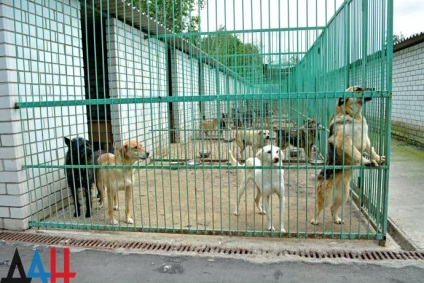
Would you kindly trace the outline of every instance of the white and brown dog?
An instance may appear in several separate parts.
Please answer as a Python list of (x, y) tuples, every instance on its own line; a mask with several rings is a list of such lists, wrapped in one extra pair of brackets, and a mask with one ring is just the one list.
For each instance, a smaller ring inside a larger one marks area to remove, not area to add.
[[(377, 166), (385, 162), (385, 156), (381, 156), (377, 154), (371, 144), (368, 134), (368, 127), (366, 118), (362, 116), (362, 105), (372, 99), (369, 97), (348, 97), (339, 99), (336, 105), (336, 112), (330, 120), (330, 132), (327, 144), (327, 160), (326, 165), (331, 168), (322, 169), (318, 177), (317, 200), (317, 204), (316, 211), (312, 220), (311, 224), (317, 225), (321, 213), (324, 208), (331, 205), (331, 212), (334, 223), (339, 224), (343, 223), (342, 219), (338, 216), (338, 211), (347, 200), (350, 192), (350, 185), (352, 170), (348, 168), (344, 169), (333, 169), (332, 166), (337, 165), (356, 165), (360, 164), (368, 166)], [(350, 87), (345, 91), (352, 92), (362, 93), (365, 89), (356, 86)], [(363, 155), (365, 151), (371, 158), (367, 160)]]
[[(256, 153), (256, 157), (247, 158), (244, 167), (249, 166), (258, 166), (275, 167), (275, 169), (265, 168), (247, 168), (242, 170), (242, 178), (240, 178), (241, 185), (238, 190), (238, 194), (235, 215), (239, 215), (238, 210), (240, 200), (246, 189), (247, 184), (251, 179), (255, 182), (257, 193), (256, 192), (255, 202), (260, 214), (267, 214), (268, 226), (269, 230), (274, 231), (275, 229), (271, 220), (271, 212), (269, 211), (270, 203), (270, 198), (273, 193), (276, 193), (279, 198), (280, 212), (279, 222), (280, 232), (285, 232), (284, 225), (284, 171), (281, 167), (284, 156), (282, 151), (278, 146), (268, 145), (262, 148)], [(232, 154), (231, 150), (229, 150), (230, 163), (234, 166), (242, 166), (244, 165), (239, 164)], [(261, 195), (262, 198), (263, 210), (260, 202)]]
[(245, 150), (248, 145), (252, 146), (252, 150), (254, 154), (255, 153), (259, 150), (258, 149), (263, 147), (269, 144), (269, 142), (272, 138), (271, 133), (271, 131), (267, 130), (247, 130), (239, 129), (237, 130), (236, 131), (236, 137), (235, 139), (236, 143), (240, 149), (240, 157), (242, 157)]
[(110, 153), (102, 154), (97, 161), (99, 165), (103, 165), (104, 167), (96, 170), (96, 185), (98, 190), (100, 202), (99, 206), (102, 207), (103, 197), (103, 188), (107, 188), (108, 214), (108, 220), (110, 224), (118, 225), (118, 221), (113, 217), (113, 210), (118, 210), (118, 191), (123, 190), (125, 191), (125, 209), (126, 221), (129, 225), (134, 223), (131, 210), (132, 205), (133, 183), (133, 169), (129, 167), (127, 168), (116, 168), (116, 166), (129, 165), (133, 165), (141, 160), (148, 158), (149, 153), (144, 150), (142, 143), (135, 140), (128, 140), (117, 150), (116, 155)]

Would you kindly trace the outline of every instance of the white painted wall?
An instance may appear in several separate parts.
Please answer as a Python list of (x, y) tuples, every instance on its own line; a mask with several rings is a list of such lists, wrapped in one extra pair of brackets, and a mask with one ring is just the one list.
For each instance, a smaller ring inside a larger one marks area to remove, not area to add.
[(397, 137), (424, 147), (424, 57), (424, 42), (418, 44), (394, 53), (393, 60), (393, 89), (392, 112), (392, 134)]
[[(172, 87), (172, 95), (181, 97), (182, 96), (190, 97), (200, 95), (199, 82), (199, 64), (197, 59), (192, 58), (188, 55), (178, 50), (173, 50), (171, 53), (171, 65)], [(200, 112), (199, 102), (175, 102), (173, 106), (174, 112), (174, 123), (177, 135), (177, 141), (182, 143), (186, 142), (193, 137), (194, 133), (192, 130), (198, 128)]]
[[(42, 210), (35, 218), (42, 217), (55, 210), (57, 201), (61, 196), (67, 196), (63, 169), (47, 168), (51, 165), (63, 165), (66, 146), (63, 141), (63, 136), (73, 137), (79, 135), (87, 138), (86, 111), (84, 106), (42, 107), (14, 109), (15, 103), (20, 102), (72, 100), (84, 99), (84, 87), (81, 36), (80, 22), (79, 1), (50, 1), (41, 3), (37, 1), (20, 1), (6, 0), (0, 2), (0, 68), (0, 83), (2, 90), (0, 96), (0, 228), (18, 230), (28, 228), (30, 214)], [(24, 164), (47, 167), (23, 169)]]
[[(164, 43), (154, 39), (145, 39), (145, 33), (118, 20), (111, 20), (110, 28), (109, 61), (110, 96), (115, 98), (154, 97), (167, 97), (167, 74), (166, 47)], [(114, 144), (118, 146), (128, 139), (137, 139), (143, 142), (148, 151), (153, 154), (160, 141), (168, 141), (168, 132), (169, 124), (166, 104), (148, 103), (121, 104), (111, 105), (113, 132), (116, 139)]]

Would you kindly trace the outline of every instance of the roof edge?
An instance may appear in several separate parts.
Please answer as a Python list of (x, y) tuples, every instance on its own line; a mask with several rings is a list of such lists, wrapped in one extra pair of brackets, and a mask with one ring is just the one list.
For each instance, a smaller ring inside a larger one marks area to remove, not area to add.
[(421, 32), (421, 33), (413, 35), (406, 39), (398, 43), (393, 46), (393, 53), (397, 52), (402, 50), (413, 46), (422, 42), (424, 42), (424, 32)]

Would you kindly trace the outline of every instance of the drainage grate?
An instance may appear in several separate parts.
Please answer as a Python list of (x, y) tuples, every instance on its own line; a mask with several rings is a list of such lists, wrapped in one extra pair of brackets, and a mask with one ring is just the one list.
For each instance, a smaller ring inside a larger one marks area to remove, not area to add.
[(305, 250), (290, 250), (286, 249), (278, 251), (260, 250), (237, 248), (227, 248), (205, 245), (200, 246), (188, 245), (178, 245), (150, 243), (136, 241), (122, 242), (116, 242), (100, 240), (93, 240), (73, 239), (68, 237), (36, 234), (30, 234), (22, 232), (0, 232), (0, 241), (23, 242), (29, 243), (73, 247), (80, 247), (102, 249), (120, 249), (144, 251), (153, 251), (192, 252), (204, 254), (248, 255), (267, 255), (274, 254), (281, 257), (288, 256), (295, 256), (304, 258), (319, 259), (349, 259), (370, 261), (389, 260), (424, 260), (424, 251), (351, 251), (335, 250), (327, 251)]

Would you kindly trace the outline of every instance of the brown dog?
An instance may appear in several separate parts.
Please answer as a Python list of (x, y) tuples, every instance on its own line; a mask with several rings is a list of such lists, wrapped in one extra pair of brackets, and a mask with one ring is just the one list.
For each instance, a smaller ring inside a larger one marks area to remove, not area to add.
[(204, 116), (203, 119), (200, 123), (200, 128), (202, 129), (206, 136), (209, 136), (209, 132), (212, 131), (217, 131), (219, 125), (219, 131), (221, 136), (223, 132), (223, 129), (228, 128), (227, 125), (227, 117), (225, 113), (222, 113), (221, 119), (219, 119), (215, 118), (211, 120), (205, 120)]
[(313, 146), (315, 143), (316, 134), (316, 130), (322, 127), (316, 121), (315, 119), (310, 119), (298, 130), (294, 129), (282, 128), (273, 128), (277, 136), (277, 145), (283, 150), (287, 148), (290, 144), (298, 148), (302, 148), (307, 156), (307, 160), (312, 161), (313, 159)]
[(216, 131), (218, 128), (218, 119), (214, 118), (216, 119), (208, 120), (202, 120), (200, 124), (201, 129), (202, 129), (206, 136), (209, 136), (209, 132), (212, 131)]
[(125, 190), (125, 202), (126, 206), (125, 211), (126, 217), (126, 221), (129, 225), (134, 223), (131, 212), (133, 183), (133, 168), (115, 168), (115, 166), (132, 165), (140, 160), (146, 159), (150, 154), (144, 150), (142, 143), (135, 140), (129, 140), (124, 143), (122, 147), (117, 150), (116, 155), (109, 153), (103, 154), (97, 159), (98, 164), (105, 167), (96, 170), (96, 183), (100, 200), (99, 206), (102, 207), (103, 195), (103, 188), (107, 188), (108, 214), (108, 220), (110, 224), (118, 225), (118, 221), (113, 216), (113, 210), (118, 210), (118, 200), (117, 195), (119, 190)]
[[(365, 118), (361, 113), (363, 103), (372, 100), (369, 97), (365, 98), (360, 97), (352, 98), (339, 98), (336, 107), (336, 114), (330, 119), (330, 132), (328, 140), (327, 165), (354, 165), (361, 164), (371, 166), (376, 166), (385, 162), (385, 156), (380, 156), (376, 153), (371, 145), (368, 133), (368, 126)], [(343, 222), (338, 215), (338, 210), (347, 200), (349, 195), (352, 169), (337, 169), (329, 168), (321, 171), (318, 177), (318, 185), (317, 206), (316, 211), (311, 223), (315, 225), (319, 224), (318, 220), (321, 213), (324, 208), (331, 205), (331, 213), (335, 224), (342, 224)], [(360, 87), (350, 87), (345, 91), (362, 93), (364, 89)], [(364, 158), (363, 153), (365, 152), (369, 154), (370, 160)]]

